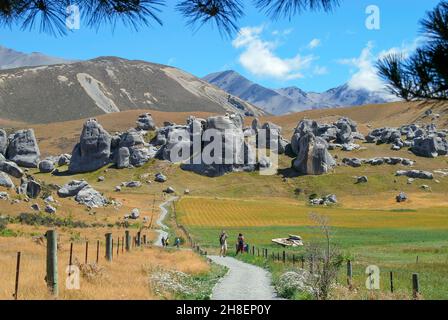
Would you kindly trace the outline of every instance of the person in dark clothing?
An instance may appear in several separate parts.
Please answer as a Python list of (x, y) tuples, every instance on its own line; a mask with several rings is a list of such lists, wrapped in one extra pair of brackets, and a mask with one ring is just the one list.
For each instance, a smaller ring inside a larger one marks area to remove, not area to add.
[(236, 255), (241, 252), (242, 253), (244, 253), (244, 246), (245, 242), (243, 234), (240, 233), (237, 239), (237, 248)]

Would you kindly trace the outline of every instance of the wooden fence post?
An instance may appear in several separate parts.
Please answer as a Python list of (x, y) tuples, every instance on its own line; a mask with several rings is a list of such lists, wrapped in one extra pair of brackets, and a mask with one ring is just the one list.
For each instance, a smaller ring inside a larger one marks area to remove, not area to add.
[(260, 250), (261, 249), (257, 248), (257, 255), (259, 258), (260, 254)]
[(85, 264), (88, 264), (88, 253), (89, 243), (87, 240), (85, 250)]
[(122, 237), (121, 246), (122, 255), (124, 252), (124, 237)]
[(120, 237), (118, 237), (117, 249), (116, 253), (117, 257), (119, 256), (120, 242)]
[(96, 264), (100, 263), (99, 262), (99, 254), (100, 246), (100, 242), (101, 241), (97, 240), (97, 244), (96, 259)]
[(413, 298), (416, 299), (418, 298), (419, 292), (419, 283), (418, 274), (416, 273), (415, 272), (412, 276), (413, 295)]
[[(69, 268), (71, 268), (72, 264), (73, 248), (73, 243), (71, 243), (70, 246), (69, 261)], [(71, 269), (69, 269), (69, 274), (71, 274)]]
[(392, 294), (394, 291), (393, 275), (393, 273), (394, 272), (390, 271), (390, 289)]
[(17, 252), (16, 270), (15, 285), (15, 289), (13, 297), (14, 297), (14, 300), (18, 300), (18, 292), (19, 282), (20, 268), (21, 252)]
[(283, 251), (282, 258), (284, 265), (286, 262), (286, 253), (287, 252)]
[(301, 268), (304, 269), (304, 267), (305, 259), (303, 255), (301, 258)]
[(140, 247), (141, 245), (141, 233), (139, 230), (137, 233), (136, 239), (136, 243), (137, 247)]
[(293, 267), (295, 264), (295, 254), (293, 254), (292, 259)]
[(46, 269), (46, 278), (47, 286), (53, 296), (58, 297), (58, 274), (57, 251), (57, 232), (54, 230), (50, 230), (46, 234), (47, 242), (47, 246)]
[(347, 284), (349, 287), (350, 289), (352, 286), (352, 281), (353, 273), (351, 260), (348, 260), (347, 263)]
[(112, 244), (112, 233), (108, 233), (105, 235), (106, 239), (106, 260), (110, 262), (112, 261), (112, 249), (113, 251)]
[(125, 237), (126, 251), (130, 251), (131, 245), (131, 239), (130, 234), (128, 230), (126, 230), (125, 233)]
[(143, 244), (146, 245), (147, 243), (147, 237), (145, 233), (143, 236)]

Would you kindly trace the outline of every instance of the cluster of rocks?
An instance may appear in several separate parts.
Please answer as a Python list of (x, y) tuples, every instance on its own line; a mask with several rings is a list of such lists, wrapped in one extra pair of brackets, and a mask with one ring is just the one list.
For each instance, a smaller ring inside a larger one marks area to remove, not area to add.
[(58, 156), (51, 156), (44, 159), (38, 163), (38, 167), (40, 172), (43, 173), (51, 173), (57, 168), (55, 167), (59, 167), (70, 164), (71, 156), (70, 154), (62, 154)]
[(379, 157), (375, 158), (368, 159), (356, 158), (343, 158), (342, 163), (348, 166), (355, 167), (360, 167), (364, 164), (368, 164), (373, 166), (377, 166), (386, 164), (391, 165), (397, 165), (399, 164), (405, 166), (410, 166), (414, 165), (415, 162), (411, 160), (406, 158), (396, 157)]
[(120, 169), (141, 166), (154, 157), (157, 151), (155, 147), (145, 142), (144, 137), (147, 131), (156, 129), (154, 122), (150, 114), (147, 113), (140, 116), (137, 121), (137, 128), (131, 128), (127, 132), (110, 134), (98, 123), (96, 119), (90, 119), (84, 124), (79, 143), (74, 147), (70, 161), (69, 168), (69, 172), (74, 173), (81, 173), (94, 171), (106, 165), (113, 163)]
[(409, 178), (416, 179), (424, 179), (431, 180), (434, 178), (433, 173), (427, 171), (417, 170), (410, 170), (408, 171), (402, 170), (396, 172), (396, 176), (405, 176)]
[(74, 197), (75, 201), (88, 207), (93, 208), (103, 207), (107, 205), (108, 201), (104, 196), (92, 187), (84, 180), (73, 180), (61, 187), (57, 192), (59, 197), (63, 198)]
[(300, 121), (295, 130), (291, 140), (291, 150), (293, 154), (297, 156), (293, 161), (292, 166), (295, 170), (302, 174), (309, 175), (317, 175), (329, 172), (336, 164), (336, 162), (328, 150), (340, 147), (344, 150), (350, 151), (360, 147), (354, 143), (356, 140), (362, 140), (365, 138), (357, 131), (357, 123), (350, 119), (345, 117), (332, 124), (320, 124), (316, 121), (307, 119)]
[(331, 194), (322, 198), (318, 198), (310, 199), (310, 201), (309, 201), (311, 205), (329, 205), (336, 204), (338, 203), (337, 198), (335, 194)]
[(400, 128), (379, 128), (372, 130), (366, 137), (366, 141), (369, 143), (386, 144), (392, 144), (392, 150), (399, 150), (408, 146), (415, 155), (425, 157), (432, 157), (432, 158), (448, 154), (448, 142), (446, 139), (448, 132), (448, 130), (437, 130), (436, 124), (430, 124), (425, 126), (421, 126), (414, 124), (401, 126)]

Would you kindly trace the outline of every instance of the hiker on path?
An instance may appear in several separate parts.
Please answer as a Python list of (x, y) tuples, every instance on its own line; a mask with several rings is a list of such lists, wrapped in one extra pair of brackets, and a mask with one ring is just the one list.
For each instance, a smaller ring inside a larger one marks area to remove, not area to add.
[(175, 240), (175, 245), (179, 250), (180, 245), (180, 241), (181, 242), (179, 237), (178, 236)]
[(240, 233), (237, 239), (237, 247), (236, 256), (240, 251), (243, 255), (244, 251), (245, 243), (244, 237), (242, 233)]
[(169, 238), (168, 236), (165, 240), (165, 246), (168, 247), (169, 245)]
[(220, 256), (225, 257), (227, 253), (227, 240), (228, 236), (224, 230), (223, 230), (220, 235), (219, 238), (220, 245), (221, 247), (220, 252)]

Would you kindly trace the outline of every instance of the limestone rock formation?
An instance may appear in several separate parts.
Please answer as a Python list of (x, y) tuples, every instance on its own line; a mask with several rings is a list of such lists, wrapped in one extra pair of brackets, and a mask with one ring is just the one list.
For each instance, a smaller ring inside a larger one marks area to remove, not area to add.
[(7, 150), (8, 144), (8, 137), (6, 132), (2, 129), (0, 129), (0, 153), (1, 155), (5, 155)]
[(6, 154), (6, 158), (11, 161), (15, 162), (17, 165), (28, 168), (37, 168), (40, 158), (40, 152), (36, 138), (33, 129), (28, 129), (26, 130), (19, 130), (9, 137), (9, 142)]
[(2, 172), (0, 172), (0, 187), (4, 187), (8, 189), (13, 189), (15, 187), (14, 184), (8, 175)]
[(156, 126), (154, 121), (150, 113), (146, 113), (141, 115), (140, 115), (137, 121), (136, 120), (137, 125), (137, 129), (142, 130), (148, 131), (151, 130), (156, 130)]
[(47, 160), (40, 161), (38, 165), (40, 173), (51, 173), (55, 168), (54, 164), (52, 161), (45, 159)]
[(88, 206), (88, 207), (93, 208), (104, 207), (107, 203), (107, 199), (100, 193), (96, 190), (89, 186), (86, 187), (79, 191), (75, 197), (75, 201), (76, 201), (81, 204)]
[(4, 172), (13, 177), (18, 178), (22, 178), (24, 174), (23, 170), (19, 167), (13, 162), (8, 161), (4, 160), (2, 161), (0, 158), (0, 171)]
[(82, 180), (74, 180), (61, 187), (57, 192), (59, 197), (63, 198), (76, 196), (79, 192), (80, 191), (89, 185), (86, 181)]
[(318, 175), (327, 173), (336, 165), (335, 161), (329, 152), (327, 142), (322, 138), (316, 137), (313, 133), (309, 132), (300, 138), (299, 143), (299, 153), (297, 157), (293, 162), (293, 168), (301, 174), (308, 175)]
[(70, 161), (69, 170), (72, 173), (82, 173), (94, 171), (106, 165), (110, 162), (111, 150), (111, 137), (107, 131), (94, 119), (89, 119), (84, 125), (83, 130), (81, 134), (80, 141), (75, 147), (72, 153), (72, 157)]

